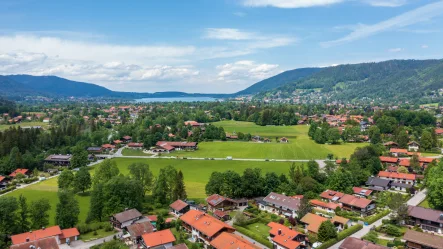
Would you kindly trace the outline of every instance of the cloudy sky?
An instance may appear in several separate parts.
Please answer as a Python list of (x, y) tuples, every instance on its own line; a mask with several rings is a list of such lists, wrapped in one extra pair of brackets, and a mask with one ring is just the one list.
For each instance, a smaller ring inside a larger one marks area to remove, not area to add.
[(113, 90), (143, 92), (176, 91), (212, 93), (231, 93), (245, 88), (261, 80), (286, 70), (295, 68), (398, 59), (416, 59), (443, 58), (443, 1), (413, 0), (142, 0), (138, 1), (80, 0), (70, 1), (48, 0), (0, 0), (0, 74), (54, 75), (70, 79), (98, 84)]

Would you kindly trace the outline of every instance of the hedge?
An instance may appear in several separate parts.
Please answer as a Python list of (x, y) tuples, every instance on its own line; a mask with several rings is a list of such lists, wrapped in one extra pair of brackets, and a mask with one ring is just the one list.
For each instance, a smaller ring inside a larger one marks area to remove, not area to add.
[(369, 224), (371, 224), (382, 218), (390, 213), (390, 210), (383, 210), (383, 211), (373, 216), (369, 217), (363, 220)]
[(3, 194), (11, 191), (17, 188), (15, 187), (17, 186), (12, 186), (8, 187), (6, 189), (0, 190), (0, 194)]
[(331, 239), (323, 243), (318, 249), (326, 249), (332, 246), (345, 238), (350, 236), (363, 228), (364, 227), (360, 224), (353, 226), (339, 233), (338, 234), (337, 238), (333, 239)]
[(234, 225), (234, 227), (237, 231), (254, 240), (268, 247), (269, 248), (273, 248), (273, 246), (271, 242), (269, 240), (262, 237), (258, 235), (243, 227), (236, 225)]

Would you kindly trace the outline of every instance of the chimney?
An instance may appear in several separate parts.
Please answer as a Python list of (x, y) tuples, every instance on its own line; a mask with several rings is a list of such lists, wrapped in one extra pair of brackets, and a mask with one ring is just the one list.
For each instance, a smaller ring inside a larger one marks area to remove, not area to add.
[(26, 242), (29, 242), (30, 240), (28, 236), (26, 239)]
[(282, 232), (280, 228), (278, 231), (278, 235), (281, 235)]
[(45, 227), (43, 225), (42, 230), (45, 230)]

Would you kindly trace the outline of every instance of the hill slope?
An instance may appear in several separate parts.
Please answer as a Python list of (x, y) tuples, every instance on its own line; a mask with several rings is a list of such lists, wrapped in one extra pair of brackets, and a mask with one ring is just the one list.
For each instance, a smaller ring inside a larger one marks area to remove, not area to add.
[(279, 74), (267, 79), (261, 81), (241, 91), (236, 93), (236, 95), (242, 95), (258, 93), (264, 91), (275, 89), (284, 84), (290, 83), (309, 76), (321, 70), (321, 68), (301, 68), (299, 69), (290, 70)]
[(38, 92), (35, 91), (31, 89), (25, 85), (10, 78), (9, 77), (0, 75), (0, 96), (8, 96), (17, 97), (31, 95), (38, 95)]
[(342, 65), (326, 68), (308, 77), (283, 85), (277, 89), (260, 93), (257, 97), (261, 97), (268, 96), (284, 98), (290, 98), (298, 95), (298, 92), (317, 91), (317, 95), (323, 95), (323, 99), (347, 101), (357, 99), (369, 98), (374, 100), (378, 99), (384, 101), (415, 100), (435, 94), (436, 90), (443, 88), (443, 60), (393, 60), (389, 61), (374, 63), (365, 63), (349, 65)]

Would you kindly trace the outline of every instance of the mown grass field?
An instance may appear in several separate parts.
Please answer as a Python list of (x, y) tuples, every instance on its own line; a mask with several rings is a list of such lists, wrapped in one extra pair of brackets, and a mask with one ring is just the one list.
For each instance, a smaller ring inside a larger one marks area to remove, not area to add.
[[(175, 167), (183, 172), (184, 176), (187, 193), (189, 198), (206, 198), (205, 186), (210, 176), (213, 171), (221, 171), (232, 170), (241, 173), (247, 168), (260, 167), (264, 175), (267, 172), (274, 172), (278, 174), (287, 173), (291, 164), (287, 162), (260, 162), (238, 161), (217, 161), (195, 160), (158, 159), (118, 158), (114, 159), (115, 160), (121, 173), (125, 175), (129, 174), (128, 166), (133, 163), (138, 162), (144, 162), (149, 164), (154, 175), (158, 175), (161, 168), (170, 165)], [(17, 197), (23, 194), (28, 200), (28, 202), (42, 198), (46, 198), (50, 200), (51, 205), (50, 216), (50, 224), (53, 225), (55, 220), (55, 212), (58, 201), (57, 190), (57, 178), (53, 178), (48, 180), (35, 184), (25, 188), (14, 191), (5, 195)], [(79, 221), (84, 222), (88, 214), (90, 197), (77, 195), (76, 197), (80, 205), (80, 212)], [(94, 169), (91, 169), (91, 174), (94, 174)]]
[(10, 128), (9, 127), (14, 127), (22, 126), (20, 127), (33, 126), (40, 126), (44, 128), (47, 128), (49, 124), (48, 123), (38, 122), (23, 122), (19, 124), (6, 124), (0, 125), (0, 131), (6, 130)]
[[(231, 133), (237, 132), (249, 133), (263, 137), (267, 137), (271, 139), (272, 143), (260, 143), (235, 141), (219, 142), (205, 142), (199, 143), (199, 149), (194, 152), (175, 152), (170, 155), (176, 156), (202, 157), (217, 158), (231, 156), (235, 158), (280, 159), (321, 159), (326, 158), (329, 153), (339, 158), (348, 157), (354, 152), (357, 147), (365, 147), (366, 143), (345, 143), (337, 145), (325, 145), (317, 144), (308, 137), (309, 126), (259, 126), (249, 122), (225, 121), (220, 121), (212, 124), (224, 127), (225, 131)], [(275, 137), (285, 137), (289, 139), (289, 143), (277, 143)]]

